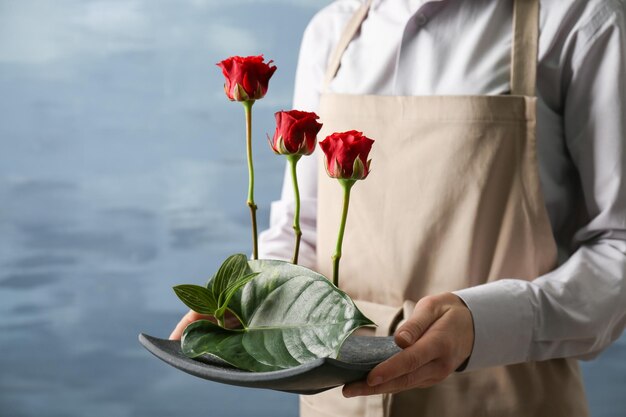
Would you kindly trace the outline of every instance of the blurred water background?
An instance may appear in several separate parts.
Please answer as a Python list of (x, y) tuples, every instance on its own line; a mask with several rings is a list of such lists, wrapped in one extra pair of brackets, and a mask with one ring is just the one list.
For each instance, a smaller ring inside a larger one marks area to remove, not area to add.
[[(273, 131), (273, 112), (290, 107), (298, 47), (305, 24), (329, 0), (176, 0), (0, 0), (0, 417), (253, 416), (283, 417), (297, 415), (297, 396), (218, 385), (176, 371), (151, 356), (136, 341), (139, 332), (166, 337), (185, 309), (170, 290), (174, 284), (203, 282), (229, 253), (249, 252), (249, 213), (244, 201), (247, 184), (241, 105), (225, 100), (220, 70), (213, 64), (227, 56), (265, 53), (279, 68), (271, 82), (269, 95), (254, 106), (255, 158), (260, 229), (266, 228), (270, 201), (279, 197), (284, 161), (270, 153), (263, 135)], [(622, 339), (595, 361), (583, 364), (594, 417), (626, 417), (626, 337)]]

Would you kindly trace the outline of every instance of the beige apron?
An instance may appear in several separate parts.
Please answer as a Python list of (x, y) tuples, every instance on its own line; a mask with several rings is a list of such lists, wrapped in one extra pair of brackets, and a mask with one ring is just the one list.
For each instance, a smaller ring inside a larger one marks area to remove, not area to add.
[[(556, 266), (556, 248), (539, 184), (535, 139), (536, 107), (535, 91), (539, 8), (538, 0), (516, 0), (514, 9), (511, 96), (425, 96), (411, 97), (322, 94), (320, 114), (325, 129), (319, 134), (322, 138), (335, 131), (360, 130), (376, 141), (371, 154), (373, 171), (368, 178), (355, 184), (352, 194), (340, 268), (340, 287), (356, 299), (364, 312), (378, 324), (376, 335), (391, 335), (399, 320), (411, 313), (416, 301), (426, 295), (451, 291), (503, 278), (535, 279)], [(301, 417), (380, 417), (384, 416), (455, 417), (477, 416), (512, 417), (580, 417), (588, 415), (584, 391), (576, 360), (557, 359), (453, 374), (437, 386), (390, 395), (343, 399), (340, 389), (301, 398)], [(336, 180), (329, 179), (322, 167), (318, 183), (318, 271), (331, 277), (331, 260), (340, 221), (342, 189)], [(369, 2), (351, 20), (330, 61), (326, 81), (326, 87), (338, 69), (343, 52), (359, 28), (369, 9)]]

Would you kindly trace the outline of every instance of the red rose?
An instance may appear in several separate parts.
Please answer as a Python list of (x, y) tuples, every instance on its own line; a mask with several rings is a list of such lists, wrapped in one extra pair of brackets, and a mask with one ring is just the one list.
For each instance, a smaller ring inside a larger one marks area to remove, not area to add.
[(273, 61), (265, 63), (262, 55), (256, 56), (243, 57), (237, 56), (230, 57), (216, 64), (221, 68), (226, 80), (224, 85), (225, 93), (231, 101), (242, 101), (255, 100), (263, 98), (267, 92), (269, 80), (278, 67), (271, 65)]
[(317, 122), (318, 116), (312, 112), (307, 112), (295, 110), (290, 111), (280, 111), (275, 113), (276, 123), (276, 131), (272, 140), (270, 140), (270, 146), (276, 154), (289, 155), (309, 155), (314, 151), (317, 140), (317, 135), (323, 125)]
[(371, 160), (367, 160), (368, 155), (375, 140), (367, 138), (360, 132), (352, 130), (347, 132), (338, 133), (334, 133), (319, 143), (325, 155), (325, 165), (328, 175), (333, 178), (342, 179), (364, 179), (369, 175)]

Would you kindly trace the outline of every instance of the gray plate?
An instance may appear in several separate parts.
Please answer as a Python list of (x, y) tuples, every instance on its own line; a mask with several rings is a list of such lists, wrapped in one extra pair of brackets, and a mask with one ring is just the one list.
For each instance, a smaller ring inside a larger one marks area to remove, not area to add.
[(237, 386), (268, 389), (301, 394), (315, 394), (351, 382), (363, 379), (371, 369), (400, 350), (391, 337), (350, 336), (342, 346), (338, 359), (324, 358), (315, 360), (299, 366), (283, 370), (267, 372), (250, 372), (237, 369), (210, 355), (204, 355), (195, 359), (188, 358), (181, 351), (180, 342), (157, 338), (140, 333), (139, 341), (151, 353), (168, 364), (189, 374), (212, 381)]

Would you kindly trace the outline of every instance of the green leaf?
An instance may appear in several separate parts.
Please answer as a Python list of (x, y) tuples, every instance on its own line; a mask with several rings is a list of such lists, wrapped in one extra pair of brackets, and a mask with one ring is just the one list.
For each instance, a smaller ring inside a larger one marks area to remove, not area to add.
[(178, 285), (173, 288), (179, 299), (192, 310), (202, 314), (213, 314), (218, 307), (217, 302), (211, 291), (204, 287), (196, 285)]
[(354, 161), (353, 166), (353, 173), (351, 178), (354, 179), (360, 179), (362, 178), (364, 173), (365, 167), (363, 163), (359, 157), (357, 156)]
[(238, 280), (243, 276), (249, 273), (249, 269), (246, 256), (242, 254), (237, 254), (228, 257), (220, 267), (215, 276), (210, 282), (210, 288), (212, 291), (215, 299), (218, 300), (218, 304), (222, 304), (220, 301), (228, 287), (234, 282)]
[(336, 357), (343, 342), (357, 327), (374, 324), (362, 314), (350, 298), (321, 275), (306, 268), (285, 262), (261, 260), (249, 262), (250, 268), (259, 274), (232, 298), (229, 306), (242, 320), (244, 328), (235, 330), (223, 329), (211, 322), (201, 321), (193, 323), (185, 329), (182, 341), (183, 352), (191, 358), (207, 353), (218, 357), (236, 367), (252, 371), (268, 371), (288, 368), (323, 357)]
[(236, 101), (246, 101), (250, 98), (249, 97), (242, 85), (241, 86), (238, 82), (234, 91), (234, 97)]
[(259, 273), (250, 273), (252, 274), (245, 275), (237, 280), (231, 283), (226, 289), (220, 298), (220, 303), (218, 304), (218, 308), (215, 313), (215, 317), (221, 318), (224, 314), (232, 298), (236, 293), (240, 289), (250, 281), (256, 277)]
[(236, 288), (240, 288), (258, 275), (259, 275), (259, 272), (250, 272), (234, 280), (232, 280), (227, 287), (224, 292), (225, 294)]

